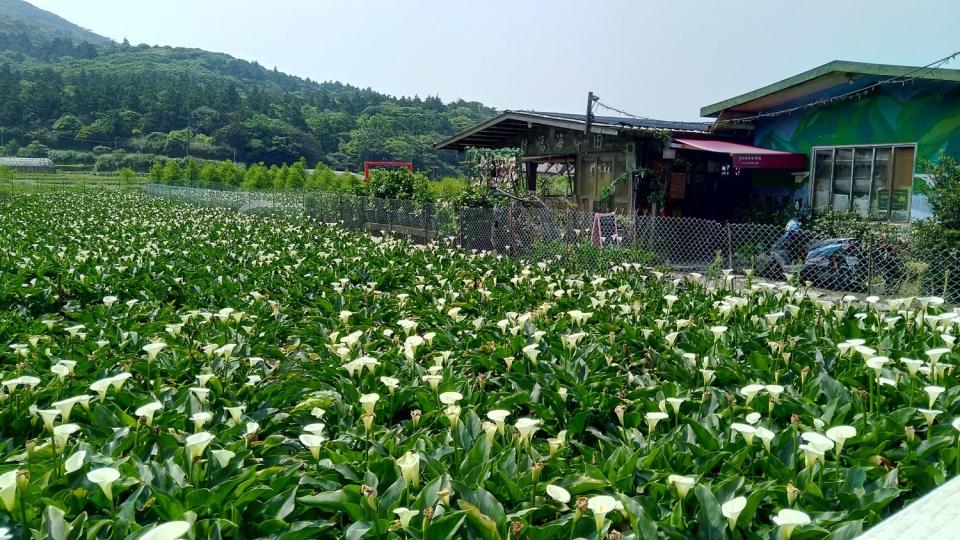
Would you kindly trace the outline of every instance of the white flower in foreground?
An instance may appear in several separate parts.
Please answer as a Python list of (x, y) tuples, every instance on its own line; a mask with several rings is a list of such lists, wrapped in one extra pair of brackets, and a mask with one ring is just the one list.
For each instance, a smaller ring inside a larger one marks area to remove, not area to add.
[(856, 437), (857, 431), (854, 426), (844, 425), (830, 427), (826, 432), (826, 436), (833, 441), (834, 441), (836, 454), (839, 455), (846, 440)]
[(733, 423), (730, 428), (741, 434), (746, 442), (747, 446), (752, 446), (753, 440), (756, 433), (756, 428), (752, 425), (741, 423)]
[(805, 512), (787, 508), (779, 511), (777, 515), (772, 518), (773, 523), (780, 527), (784, 540), (789, 540), (793, 532), (796, 527), (808, 525), (811, 521), (809, 516)]
[(677, 496), (682, 499), (696, 483), (695, 478), (673, 474), (668, 476), (668, 482), (673, 489), (675, 489)]
[(934, 404), (937, 399), (946, 389), (944, 387), (931, 385), (925, 387), (924, 390), (928, 396), (929, 407), (932, 408)]
[(241, 421), (242, 415), (246, 408), (245, 405), (237, 405), (239, 406), (224, 407), (224, 410), (229, 414), (232, 425), (239, 425)]
[(86, 455), (85, 451), (81, 450), (76, 452), (66, 459), (64, 465), (65, 470), (68, 474), (76, 471), (83, 467)]
[(214, 438), (214, 436), (207, 432), (200, 432), (186, 437), (185, 442), (188, 458), (193, 461), (199, 458), (203, 453), (205, 449)]
[(721, 513), (728, 521), (729, 526), (731, 530), (735, 529), (738, 518), (741, 513), (746, 507), (747, 499), (741, 495), (726, 502), (721, 505)]
[(593, 513), (598, 532), (603, 529), (606, 514), (616, 509), (617, 502), (613, 497), (606, 495), (599, 495), (591, 497), (588, 501), (587, 506)]
[(0, 500), (8, 512), (12, 514), (16, 500), (17, 482), (18, 470), (12, 470), (0, 475)]
[(67, 424), (63, 424), (56, 426), (53, 430), (53, 438), (55, 451), (61, 453), (65, 448), (70, 435), (80, 430), (80, 427), (76, 424), (71, 423)]
[(834, 441), (826, 436), (817, 432), (809, 431), (801, 434), (800, 438), (804, 441), (825, 453), (825, 452), (833, 449), (835, 445)]
[(765, 389), (765, 386), (760, 384), (751, 384), (746, 386), (745, 386), (740, 389), (740, 394), (744, 396), (746, 400), (746, 403), (748, 406), (757, 394)]
[(539, 345), (536, 343), (532, 343), (527, 345), (522, 348), (522, 351), (533, 364), (536, 365), (538, 356), (540, 354)]
[(419, 473), (420, 457), (416, 452), (407, 451), (404, 455), (397, 459), (396, 462), (401, 471), (401, 475), (408, 486), (412, 485), (415, 489), (419, 484)]
[(539, 428), (540, 420), (528, 418), (521, 418), (516, 421), (515, 426), (519, 436), (519, 441), (521, 445), (525, 444), (529, 445), (534, 434)]
[(150, 343), (144, 346), (142, 350), (147, 353), (148, 361), (152, 361), (155, 360), (160, 351), (166, 346), (166, 343), (162, 341), (157, 341), (159, 342)]
[(109, 467), (105, 467), (101, 468), (95, 469), (87, 473), (87, 479), (91, 482), (97, 484), (101, 489), (108, 500), (112, 501), (112, 484), (121, 477), (120, 472), (116, 469)]
[(912, 376), (916, 375), (919, 369), (924, 365), (924, 361), (914, 359), (906, 358), (901, 358), (900, 362), (906, 366), (908, 373)]
[(684, 398), (670, 397), (665, 400), (671, 407), (674, 413), (675, 414), (679, 414), (682, 403), (686, 401)]
[(710, 331), (713, 335), (715, 340), (720, 340), (722, 336), (728, 329), (726, 326), (719, 325), (717, 326), (710, 327)]
[(309, 449), (314, 459), (319, 459), (319, 453), (322, 445), (326, 440), (323, 436), (312, 433), (304, 433), (299, 436), (299, 440), (303, 446)]
[(191, 415), (190, 419), (194, 424), (194, 431), (198, 432), (202, 431), (204, 425), (212, 419), (213, 417), (212, 413), (204, 411), (200, 411)]
[(770, 446), (772, 441), (775, 437), (775, 433), (767, 428), (761, 426), (756, 428), (756, 435), (761, 441), (764, 446), (765, 450), (769, 452), (771, 450)]
[(388, 390), (392, 395), (398, 387), (400, 382), (398, 379), (392, 377), (386, 376), (381, 376), (380, 380), (383, 385), (387, 387)]
[(889, 362), (889, 358), (884, 356), (874, 356), (866, 360), (866, 364), (868, 368), (873, 369), (879, 378), (882, 369), (885, 364)]
[(380, 398), (379, 394), (375, 393), (368, 394), (360, 395), (359, 402), (365, 412), (370, 413), (374, 412), (375, 406), (377, 402)]
[(56, 418), (61, 415), (60, 410), (56, 409), (40, 409), (35, 412), (41, 418), (44, 425), (45, 429), (52, 432), (54, 426), (53, 424)]
[(645, 413), (645, 420), (647, 424), (648, 430), (648, 434), (652, 433), (658, 423), (662, 420), (669, 418), (669, 416), (667, 413), (658, 411), (653, 411)]
[(393, 510), (394, 514), (396, 514), (402, 528), (408, 527), (412, 518), (419, 514), (419, 510), (412, 510), (405, 507), (399, 507)]
[(456, 405), (458, 401), (463, 400), (463, 395), (458, 392), (453, 391), (449, 392), (444, 392), (438, 395), (440, 402), (445, 405)]
[(494, 422), (498, 432), (502, 435), (504, 434), (505, 425), (505, 421), (508, 416), (510, 416), (510, 412), (505, 410), (496, 409), (487, 412), (487, 418)]
[(181, 540), (190, 530), (191, 526), (189, 522), (183, 521), (174, 521), (157, 525), (149, 529), (139, 537), (139, 540)]
[(927, 350), (925, 354), (929, 357), (932, 364), (936, 364), (943, 355), (950, 353), (950, 350), (946, 348), (936, 348)]
[(567, 504), (571, 499), (571, 494), (565, 489), (559, 486), (553, 484), (549, 484), (546, 488), (546, 493), (554, 500), (558, 502), (563, 504)]
[(407, 359), (412, 361), (415, 359), (417, 350), (424, 342), (424, 338), (416, 335), (412, 335), (407, 337), (404, 342), (404, 354)]
[(937, 415), (941, 414), (944, 411), (937, 409), (926, 409), (918, 408), (917, 411), (923, 415), (926, 421), (928, 428), (931, 427)]
[(163, 408), (162, 403), (155, 401), (141, 406), (135, 410), (135, 415), (139, 418), (143, 419), (144, 423), (148, 426), (152, 425), (154, 414)]

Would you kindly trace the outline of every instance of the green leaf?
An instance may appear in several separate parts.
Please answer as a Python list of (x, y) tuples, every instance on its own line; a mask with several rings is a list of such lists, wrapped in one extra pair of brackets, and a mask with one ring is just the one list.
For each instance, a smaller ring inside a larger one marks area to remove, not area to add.
[(719, 503), (709, 488), (702, 484), (698, 483), (694, 489), (696, 497), (699, 503), (698, 521), (699, 537), (711, 540), (721, 540), (725, 538), (726, 519), (723, 517)]
[(355, 522), (348, 527), (344, 533), (344, 537), (348, 540), (358, 540), (364, 537), (374, 526), (370, 520), (363, 520)]
[(46, 538), (52, 540), (66, 540), (71, 531), (72, 527), (64, 518), (66, 512), (63, 510), (53, 505), (48, 505), (43, 513), (41, 527)]
[(444, 540), (456, 537), (456, 533), (460, 528), (467, 517), (466, 512), (460, 511), (456, 511), (446, 514), (431, 522), (424, 536), (425, 540)]
[(470, 524), (474, 531), (483, 538), (487, 540), (496, 540), (501, 538), (496, 522), (487, 515), (482, 512), (480, 508), (464, 500), (459, 500), (457, 504), (465, 511)]
[(860, 520), (850, 521), (842, 523), (823, 539), (825, 540), (852, 540), (860, 535), (863, 530), (863, 519)]

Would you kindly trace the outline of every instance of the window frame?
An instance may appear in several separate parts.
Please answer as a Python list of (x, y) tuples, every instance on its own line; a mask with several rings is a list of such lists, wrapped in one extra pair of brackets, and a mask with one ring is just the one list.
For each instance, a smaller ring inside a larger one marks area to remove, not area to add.
[(818, 151), (830, 151), (831, 159), (829, 184), (830, 188), (828, 204), (818, 210), (834, 210), (834, 191), (837, 151), (847, 149), (851, 150), (851, 165), (850, 188), (847, 194), (848, 200), (848, 207), (843, 211), (850, 211), (854, 209), (854, 200), (853, 195), (855, 183), (856, 157), (857, 149), (871, 149), (870, 179), (871, 190), (869, 195), (871, 202), (875, 195), (874, 176), (878, 149), (890, 149), (890, 155), (887, 167), (893, 173), (896, 161), (896, 148), (911, 148), (913, 152), (911, 186), (906, 209), (906, 219), (902, 221), (891, 219), (893, 198), (892, 194), (894, 178), (890, 177), (890, 193), (888, 197), (885, 218), (873, 218), (868, 215), (868, 219), (893, 223), (909, 223), (912, 218), (912, 207), (913, 199), (912, 186), (913, 178), (916, 174), (917, 150), (917, 143), (898, 143), (872, 144), (850, 144), (813, 146), (810, 151), (810, 163), (808, 189), (808, 202), (811, 212), (816, 212), (818, 208), (816, 204), (816, 161)]

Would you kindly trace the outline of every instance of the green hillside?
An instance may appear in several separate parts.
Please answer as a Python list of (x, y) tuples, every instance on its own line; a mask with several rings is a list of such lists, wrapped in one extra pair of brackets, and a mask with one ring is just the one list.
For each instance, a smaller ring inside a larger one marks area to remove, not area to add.
[(80, 27), (54, 14), (38, 8), (29, 3), (19, 0), (0, 0), (0, 34), (10, 34), (27, 33), (35, 39), (44, 40), (50, 40), (61, 38), (76, 42), (86, 41), (96, 45), (108, 45), (114, 42), (107, 38)]
[(0, 154), (49, 155), (60, 163), (92, 163), (96, 154), (113, 153), (115, 147), (126, 153), (149, 156), (141, 160), (126, 160), (135, 168), (147, 168), (151, 156), (194, 157), (206, 159), (234, 159), (245, 162), (286, 163), (305, 157), (309, 163), (324, 162), (335, 168), (358, 170), (364, 160), (412, 160), (418, 168), (442, 174), (456, 170), (456, 156), (433, 151), (431, 143), (493, 115), (495, 111), (475, 102), (444, 103), (437, 97), (396, 98), (338, 82), (317, 82), (290, 75), (224, 54), (192, 49), (115, 43), (20, 0), (0, 0), (0, 96), (0, 136), (4, 139)]

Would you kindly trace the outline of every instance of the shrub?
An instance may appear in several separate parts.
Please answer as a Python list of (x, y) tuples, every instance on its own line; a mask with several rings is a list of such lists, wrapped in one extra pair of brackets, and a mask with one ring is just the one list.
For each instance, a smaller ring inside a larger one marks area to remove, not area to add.
[(935, 163), (924, 163), (923, 168), (927, 170), (933, 181), (925, 189), (935, 220), (948, 229), (960, 230), (960, 162), (946, 155), (941, 155)]
[(430, 198), (427, 177), (421, 173), (411, 172), (406, 169), (400, 168), (398, 169), (374, 169), (370, 172), (369, 183), (369, 188), (372, 196), (379, 198), (392, 199), (402, 199), (425, 200)]

